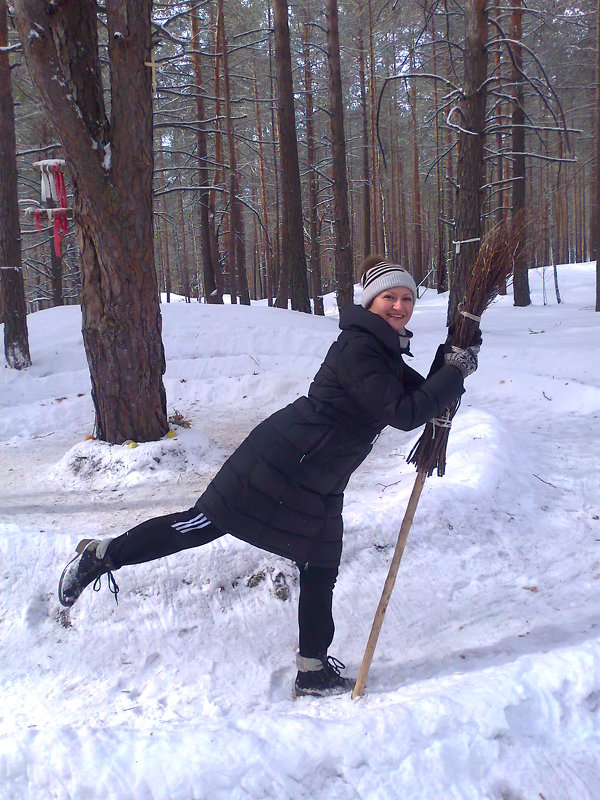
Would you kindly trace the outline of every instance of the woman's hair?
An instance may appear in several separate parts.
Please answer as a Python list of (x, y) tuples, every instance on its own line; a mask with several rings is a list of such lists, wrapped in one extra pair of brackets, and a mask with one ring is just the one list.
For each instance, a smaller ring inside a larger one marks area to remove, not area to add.
[(358, 273), (359, 282), (361, 280), (365, 272), (372, 267), (378, 264), (385, 262), (385, 257), (381, 255), (377, 254), (373, 254), (366, 257), (360, 265)]

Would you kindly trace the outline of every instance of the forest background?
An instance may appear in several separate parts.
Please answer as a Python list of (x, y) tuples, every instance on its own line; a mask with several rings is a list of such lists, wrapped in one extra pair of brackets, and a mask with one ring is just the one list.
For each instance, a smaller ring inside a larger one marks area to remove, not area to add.
[[(80, 302), (99, 438), (113, 441), (154, 439), (167, 432), (159, 303), (160, 293), (220, 304), (267, 298), (268, 304), (323, 314), (323, 294), (336, 290), (339, 308), (349, 301), (363, 255), (376, 251), (408, 267), (420, 287), (450, 292), (449, 322), (457, 309), (465, 276), (486, 231), (525, 209), (529, 219), (526, 240), (515, 255), (514, 304), (529, 304), (528, 267), (594, 259), (598, 240), (599, 65), (598, 2), (468, 0), (313, 2), (221, 0), (151, 3), (146, 0), (56, 2), (0, 0), (0, 65), (2, 109), (14, 108), (12, 145), (10, 113), (0, 113), (1, 185), (13, 160), (18, 199), (17, 220), (4, 199), (0, 206), (2, 297), (6, 357), (10, 366), (26, 366), (30, 358), (27, 341), (6, 346), (7, 334), (33, 310)], [(45, 170), (53, 187), (56, 168), (66, 175), (66, 195), (41, 198), (39, 181)]]

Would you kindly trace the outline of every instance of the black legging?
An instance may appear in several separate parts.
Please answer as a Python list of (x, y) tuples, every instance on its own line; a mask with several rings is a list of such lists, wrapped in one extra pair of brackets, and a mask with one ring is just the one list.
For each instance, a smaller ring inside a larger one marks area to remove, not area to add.
[[(115, 570), (123, 566), (148, 562), (183, 550), (204, 545), (224, 535), (195, 505), (186, 511), (170, 514), (145, 521), (110, 542), (105, 554)], [(332, 595), (338, 572), (337, 567), (332, 568), (298, 565), (300, 577), (300, 588), (298, 608), (299, 642), (300, 656), (315, 658), (326, 654), (334, 635), (334, 625), (332, 613)]]

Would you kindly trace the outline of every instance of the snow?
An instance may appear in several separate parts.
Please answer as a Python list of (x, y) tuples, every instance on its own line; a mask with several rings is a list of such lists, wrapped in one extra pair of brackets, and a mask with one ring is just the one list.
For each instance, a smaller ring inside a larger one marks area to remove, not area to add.
[(64, 166), (66, 162), (64, 159), (45, 159), (33, 163), (32, 166), (42, 169), (45, 168), (56, 168)]
[(104, 154), (102, 163), (102, 167), (105, 171), (109, 171), (111, 167), (112, 155), (111, 146), (108, 142), (104, 147)]
[[(173, 438), (135, 447), (107, 445), (91, 440), (93, 415), (78, 306), (36, 312), (28, 319), (33, 366), (24, 371), (0, 369), (0, 627), (0, 800), (106, 798), (145, 800), (301, 798), (352, 799), (597, 800), (600, 783), (600, 316), (593, 311), (595, 264), (560, 266), (561, 305), (555, 303), (550, 272), (530, 271), (533, 305), (516, 309), (509, 294), (485, 313), (480, 368), (470, 379), (450, 436), (446, 477), (426, 480), (363, 698), (291, 699), (296, 641), (297, 577), (293, 565), (228, 537), (203, 548), (118, 572), (119, 606), (104, 586), (99, 595), (88, 589), (70, 611), (62, 610), (55, 595), (58, 578), (80, 537), (117, 535), (143, 518), (190, 507), (225, 457), (261, 418), (305, 392), (338, 328), (331, 297), (325, 319), (266, 307), (163, 304), (169, 409), (192, 421)], [(337, 629), (331, 652), (357, 673), (415, 473), (404, 459), (419, 434), (387, 429), (350, 483), (346, 497), (344, 554), (334, 600)], [(415, 368), (425, 371), (443, 334), (447, 296), (428, 291), (418, 304), (412, 323)]]

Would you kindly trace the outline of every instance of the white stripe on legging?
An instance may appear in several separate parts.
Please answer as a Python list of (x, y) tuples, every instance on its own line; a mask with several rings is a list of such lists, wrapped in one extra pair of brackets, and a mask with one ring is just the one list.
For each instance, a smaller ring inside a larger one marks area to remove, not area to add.
[(208, 526), (212, 524), (210, 520), (202, 513), (186, 522), (181, 522), (173, 523), (171, 527), (172, 527), (181, 533), (185, 533), (191, 530), (200, 529)]

